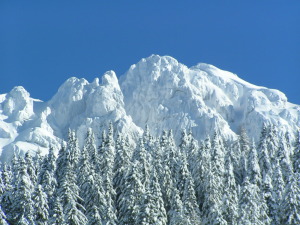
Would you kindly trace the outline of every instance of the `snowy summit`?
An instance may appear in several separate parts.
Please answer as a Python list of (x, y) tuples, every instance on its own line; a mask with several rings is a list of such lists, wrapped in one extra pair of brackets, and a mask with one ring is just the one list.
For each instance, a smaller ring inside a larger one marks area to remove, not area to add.
[(200, 63), (190, 68), (169, 56), (150, 55), (150, 57), (141, 59), (138, 63), (131, 66), (127, 72), (118, 79), (117, 75), (112, 71), (106, 72), (101, 79), (96, 78), (91, 84), (86, 80), (73, 77), (67, 80), (59, 89), (50, 101), (44, 102), (31, 98), (29, 93), (22, 87), (15, 87), (9, 93), (0, 95), (0, 139), (1, 159), (3, 161), (10, 159), (14, 151), (31, 152), (41, 151), (45, 155), (50, 145), (58, 149), (62, 140), (66, 138), (69, 128), (76, 131), (80, 143), (84, 138), (89, 127), (99, 136), (101, 127), (107, 127), (109, 122), (113, 123), (116, 131), (128, 134), (132, 140), (139, 136), (147, 123), (153, 135), (160, 135), (163, 130), (172, 129), (176, 140), (178, 140), (182, 129), (191, 130), (197, 139), (204, 139), (206, 135), (212, 135), (215, 130), (220, 131), (224, 138), (230, 140), (235, 140), (241, 129), (245, 128), (249, 136), (258, 141), (263, 123), (276, 125), (283, 132), (295, 133), (300, 125), (300, 106), (289, 103), (285, 95), (279, 91), (253, 85), (241, 79), (236, 75), (208, 64)]

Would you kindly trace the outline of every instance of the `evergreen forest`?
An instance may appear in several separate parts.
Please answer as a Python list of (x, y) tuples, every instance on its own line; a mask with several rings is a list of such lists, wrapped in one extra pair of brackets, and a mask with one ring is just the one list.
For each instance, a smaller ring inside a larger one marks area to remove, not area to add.
[(172, 131), (164, 131), (160, 137), (152, 137), (147, 126), (143, 135), (134, 141), (124, 135), (114, 132), (112, 123), (102, 131), (102, 137), (96, 139), (92, 130), (88, 130), (84, 143), (80, 147), (75, 132), (70, 130), (58, 153), (51, 146), (48, 155), (44, 156), (40, 154), (33, 155), (28, 152), (24, 155), (16, 153), (10, 164), (1, 164), (0, 183), (0, 225), (110, 225), (167, 225), (251, 225), (275, 225), (300, 224), (300, 138), (298, 133), (295, 140), (290, 133), (280, 133), (274, 125), (264, 125), (261, 130), (260, 140), (255, 144), (242, 128), (238, 139), (234, 141), (226, 141), (218, 131), (204, 140), (195, 140), (191, 131), (182, 130), (181, 139), (175, 142)]

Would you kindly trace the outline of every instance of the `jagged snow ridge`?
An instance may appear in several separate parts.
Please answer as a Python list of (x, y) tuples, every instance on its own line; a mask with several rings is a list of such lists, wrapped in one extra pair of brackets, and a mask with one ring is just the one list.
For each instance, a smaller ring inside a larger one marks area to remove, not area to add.
[(292, 133), (300, 127), (300, 107), (288, 102), (286, 96), (279, 91), (256, 86), (242, 80), (238, 76), (226, 71), (221, 70), (211, 65), (202, 63), (190, 68), (180, 63), (174, 57), (153, 55), (131, 66), (129, 70), (121, 77), (119, 83), (116, 75), (112, 70), (103, 74), (101, 84), (97, 77), (91, 84), (86, 80), (73, 77), (67, 80), (49, 102), (43, 102), (30, 98), (29, 93), (22, 87), (15, 87), (10, 93), (0, 95), (0, 148), (2, 152), (1, 160), (6, 160), (11, 157), (13, 150), (28, 151), (35, 151), (39, 149), (45, 154), (50, 144), (58, 148), (61, 140), (65, 138), (69, 128), (76, 130), (82, 144), (87, 128), (92, 127), (98, 137), (100, 134), (100, 130), (111, 121), (118, 132), (125, 133), (134, 138), (140, 134), (147, 123), (153, 134), (158, 135), (165, 129), (173, 129), (177, 139), (179, 138), (181, 129), (191, 129), (198, 140), (208, 134), (212, 134), (216, 128), (228, 139), (235, 139), (241, 127), (245, 127), (249, 135), (257, 140), (263, 123), (276, 124), (282, 132), (288, 131)]
[(219, 129), (227, 138), (234, 138), (236, 133), (238, 133), (241, 127), (245, 127), (250, 135), (257, 140), (263, 122), (276, 124), (283, 131), (287, 131), (292, 132), (299, 127), (299, 106), (288, 103), (285, 95), (279, 91), (256, 86), (246, 82), (229, 72), (221, 70), (211, 65), (201, 63), (193, 67), (188, 68), (173, 58), (168, 56), (162, 57), (153, 55), (146, 59), (142, 59), (138, 64), (132, 66), (129, 70), (120, 80), (121, 88), (125, 97), (125, 107), (127, 112), (138, 126), (142, 126), (146, 123), (151, 127), (155, 129), (157, 135), (164, 129), (171, 128), (179, 135), (180, 129), (192, 127), (193, 133), (199, 138), (203, 138), (207, 134), (212, 134), (215, 128)]

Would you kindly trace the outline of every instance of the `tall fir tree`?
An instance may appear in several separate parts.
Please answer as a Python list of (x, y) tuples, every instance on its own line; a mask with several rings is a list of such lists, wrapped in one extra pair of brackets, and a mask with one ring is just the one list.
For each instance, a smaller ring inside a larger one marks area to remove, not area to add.
[(13, 215), (10, 221), (8, 222), (15, 224), (28, 222), (30, 224), (34, 224), (34, 208), (32, 198), (32, 194), (34, 187), (32, 183), (31, 178), (28, 173), (28, 170), (26, 161), (21, 157), (20, 157), (18, 161), (19, 161), (18, 165), (19, 167), (17, 170), (16, 183), (14, 189), (14, 195), (12, 205), (10, 209)]
[(261, 171), (259, 165), (257, 153), (256, 147), (254, 141), (250, 149), (248, 156), (247, 163), (248, 163), (247, 168), (247, 176), (249, 177), (249, 181), (254, 184), (255, 184), (259, 187), (260, 187), (262, 182), (261, 173), (260, 173)]
[(46, 225), (48, 224), (49, 214), (49, 210), (47, 196), (44, 192), (41, 185), (38, 185), (36, 188), (34, 194), (33, 192), (34, 210), (35, 220), (37, 225)]
[(229, 224), (237, 224), (238, 212), (238, 200), (237, 187), (235, 179), (233, 166), (232, 164), (230, 151), (227, 151), (226, 155), (225, 156), (225, 164), (224, 185), (224, 193), (222, 201), (224, 218), (227, 222)]
[(298, 173), (295, 173), (290, 175), (288, 182), (283, 195), (283, 199), (281, 205), (281, 214), (280, 212), (281, 220), (281, 224), (289, 224), (293, 225), (300, 224), (300, 177)]
[(295, 142), (294, 146), (293, 161), (293, 166), (294, 172), (300, 174), (300, 129), (297, 133)]

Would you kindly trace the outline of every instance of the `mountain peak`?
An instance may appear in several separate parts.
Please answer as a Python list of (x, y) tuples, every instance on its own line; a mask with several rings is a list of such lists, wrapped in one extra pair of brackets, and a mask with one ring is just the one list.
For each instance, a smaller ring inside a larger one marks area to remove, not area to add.
[(63, 83), (50, 101), (46, 102), (40, 102), (34, 101), (23, 87), (17, 87), (7, 94), (0, 95), (0, 148), (7, 152), (17, 149), (24, 151), (41, 148), (46, 149), (48, 142), (57, 147), (65, 137), (69, 128), (76, 130), (81, 144), (88, 129), (92, 128), (98, 136), (101, 128), (108, 126), (109, 121), (113, 123), (117, 132), (128, 134), (132, 138), (138, 137), (147, 123), (153, 135), (160, 135), (163, 130), (172, 129), (176, 140), (179, 140), (182, 129), (192, 130), (193, 134), (198, 140), (203, 138), (217, 130), (227, 139), (235, 140), (242, 127), (246, 129), (248, 135), (258, 140), (263, 123), (268, 124), (275, 124), (283, 132), (293, 133), (300, 125), (300, 107), (287, 102), (285, 95), (279, 91), (253, 85), (243, 80), (233, 73), (222, 70), (212, 65), (201, 63), (189, 68), (170, 56), (152, 55), (131, 66), (127, 72), (118, 79), (114, 71), (108, 71), (102, 76), (101, 81), (97, 78), (91, 83), (82, 78), (71, 77)]

